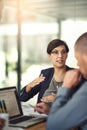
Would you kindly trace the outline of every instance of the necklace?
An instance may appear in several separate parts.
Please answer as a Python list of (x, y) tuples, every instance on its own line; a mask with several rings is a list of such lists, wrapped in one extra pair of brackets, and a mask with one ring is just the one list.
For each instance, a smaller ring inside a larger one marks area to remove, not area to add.
[(56, 87), (57, 90), (60, 86), (61, 88), (62, 83), (64, 82), (62, 81), (58, 82), (57, 83), (53, 77), (53, 86)]

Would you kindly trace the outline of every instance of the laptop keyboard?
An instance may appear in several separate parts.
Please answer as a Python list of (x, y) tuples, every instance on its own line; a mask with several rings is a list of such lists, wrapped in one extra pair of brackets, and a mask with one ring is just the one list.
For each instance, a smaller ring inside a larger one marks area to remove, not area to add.
[(34, 118), (36, 117), (34, 116), (23, 116), (12, 120), (10, 120), (10, 124), (16, 124), (21, 122), (24, 121)]

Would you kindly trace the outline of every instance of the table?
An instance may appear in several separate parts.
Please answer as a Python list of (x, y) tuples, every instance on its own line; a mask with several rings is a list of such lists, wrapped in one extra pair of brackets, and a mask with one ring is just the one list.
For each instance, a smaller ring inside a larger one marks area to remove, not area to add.
[[(34, 108), (29, 104), (22, 104), (23, 113), (26, 115), (32, 115), (30, 114), (34, 115), (39, 115), (40, 117), (40, 114), (39, 114), (35, 112), (34, 113)], [(46, 122), (42, 122), (38, 124), (36, 124), (28, 128), (24, 129), (25, 130), (46, 130)], [(36, 113), (37, 114), (35, 114), (35, 113)], [(43, 114), (43, 116), (44, 116), (44, 115)]]
[(42, 122), (42, 123), (37, 124), (26, 129), (24, 130), (46, 130), (46, 122)]

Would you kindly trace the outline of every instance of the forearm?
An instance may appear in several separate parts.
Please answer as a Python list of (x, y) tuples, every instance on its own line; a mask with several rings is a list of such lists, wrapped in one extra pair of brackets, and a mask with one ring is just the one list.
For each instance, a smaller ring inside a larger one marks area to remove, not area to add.
[(26, 92), (26, 86), (22, 89), (21, 90), (19, 94), (19, 97), (20, 101), (24, 101), (24, 102), (30, 99), (32, 97), (28, 95), (31, 95), (29, 93), (31, 92)]
[(40, 85), (35, 86), (37, 87), (32, 88), (30, 92), (26, 92), (26, 86), (20, 91), (19, 96), (20, 101), (25, 101), (23, 102), (27, 101), (34, 96), (40, 91)]
[(34, 86), (32, 83), (29, 83), (26, 87), (25, 92), (26, 90), (26, 93), (30, 92), (31, 90)]

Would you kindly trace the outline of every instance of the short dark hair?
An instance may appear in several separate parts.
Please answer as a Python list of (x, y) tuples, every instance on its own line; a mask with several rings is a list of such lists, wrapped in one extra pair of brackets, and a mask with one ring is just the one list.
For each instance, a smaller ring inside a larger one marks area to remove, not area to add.
[(76, 41), (75, 44), (75, 50), (80, 52), (84, 52), (86, 50), (87, 52), (87, 32), (84, 33), (80, 36), (79, 37)]
[(47, 47), (47, 53), (50, 54), (51, 54), (52, 50), (57, 47), (61, 45), (64, 45), (66, 49), (67, 54), (69, 51), (69, 49), (66, 43), (66, 42), (63, 41), (58, 39), (55, 39), (50, 42), (49, 43)]

